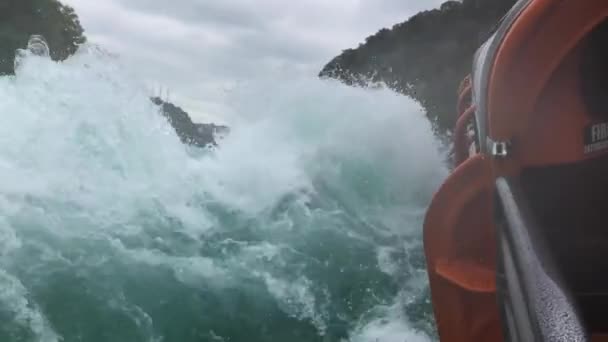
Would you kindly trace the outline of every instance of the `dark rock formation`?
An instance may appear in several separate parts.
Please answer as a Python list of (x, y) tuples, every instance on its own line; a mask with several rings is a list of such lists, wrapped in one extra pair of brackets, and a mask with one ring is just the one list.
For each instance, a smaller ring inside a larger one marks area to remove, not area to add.
[(157, 97), (151, 99), (154, 104), (161, 106), (161, 114), (165, 117), (175, 130), (180, 139), (183, 143), (199, 147), (217, 146), (216, 137), (220, 137), (223, 136), (229, 132), (229, 128), (225, 126), (210, 124), (195, 124), (187, 113), (181, 108), (171, 103), (164, 101)]
[(226, 135), (230, 133), (229, 127), (222, 125), (218, 125), (211, 123), (199, 124), (201, 123), (194, 123), (197, 129), (199, 134), (204, 137), (213, 137), (216, 143), (218, 139), (223, 139)]
[(461, 1), (447, 1), (438, 9), (421, 12), (402, 23), (396, 25), (391, 29), (384, 28), (368, 38), (358, 48), (345, 50), (326, 65), (319, 74), (320, 77), (329, 77), (338, 79), (350, 85), (366, 86), (368, 81), (385, 83), (391, 88), (415, 99), (425, 108), (429, 117), (441, 131), (452, 128), (455, 120), (456, 91), (460, 82), (470, 71), (474, 53), (479, 46), (489, 35), (500, 19), (514, 4), (516, 0), (465, 0)]

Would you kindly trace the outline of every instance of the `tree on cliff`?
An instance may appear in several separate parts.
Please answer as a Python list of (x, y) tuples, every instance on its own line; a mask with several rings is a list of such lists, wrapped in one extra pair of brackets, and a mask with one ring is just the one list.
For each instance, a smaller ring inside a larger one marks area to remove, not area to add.
[(440, 130), (452, 128), (455, 118), (456, 90), (461, 80), (470, 72), (474, 53), (500, 19), (514, 4), (516, 0), (464, 0), (462, 1), (447, 1), (438, 9), (421, 12), (402, 23), (396, 25), (391, 29), (382, 29), (370, 37), (356, 49), (348, 49), (328, 63), (320, 72), (320, 76), (335, 78), (351, 85), (366, 85), (368, 80), (375, 82), (383, 81), (390, 87), (411, 97), (421, 103), (432, 120), (437, 123)]
[(55, 60), (63, 60), (75, 53), (79, 45), (86, 41), (83, 29), (73, 8), (62, 4), (56, 0), (2, 0), (0, 4), (0, 75), (14, 74), (14, 63), (15, 51), (19, 48), (25, 48), (31, 34), (39, 34), (45, 37), (50, 47), (51, 57)]

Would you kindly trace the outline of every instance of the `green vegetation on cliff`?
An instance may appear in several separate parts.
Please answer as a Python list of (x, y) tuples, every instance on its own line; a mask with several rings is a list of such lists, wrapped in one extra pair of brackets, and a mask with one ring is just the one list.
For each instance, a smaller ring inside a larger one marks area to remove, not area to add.
[(83, 29), (73, 8), (62, 4), (56, 0), (1, 0), (0, 5), (0, 75), (14, 74), (14, 65), (15, 51), (20, 48), (25, 48), (31, 35), (43, 35), (50, 46), (51, 56), (54, 60), (63, 60), (76, 52), (79, 45), (86, 41)]
[(347, 84), (365, 86), (369, 81), (386, 83), (391, 88), (415, 99), (426, 109), (429, 117), (441, 131), (452, 128), (454, 122), (457, 97), (456, 92), (460, 82), (471, 70), (473, 55), (480, 44), (484, 41), (500, 19), (514, 4), (516, 0), (465, 0), (461, 1), (447, 1), (438, 9), (421, 12), (402, 23), (396, 25), (391, 29), (384, 28), (370, 37), (356, 49), (348, 49), (328, 63), (320, 72), (319, 76), (339, 79)]

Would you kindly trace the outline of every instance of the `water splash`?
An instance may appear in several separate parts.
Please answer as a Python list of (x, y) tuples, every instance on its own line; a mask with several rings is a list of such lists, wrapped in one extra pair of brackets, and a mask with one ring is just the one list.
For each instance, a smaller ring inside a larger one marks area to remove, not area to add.
[(43, 36), (39, 35), (33, 35), (28, 39), (27, 50), (32, 54), (37, 56), (49, 58), (50, 56), (50, 50), (48, 44)]
[(363, 340), (391, 335), (424, 339), (429, 310), (423, 304), (427, 297), (420, 234), (422, 215), (432, 193), (445, 173), (438, 142), (416, 103), (385, 90), (357, 89), (311, 78), (245, 84), (231, 92), (225, 102), (234, 119), (231, 133), (214, 152), (183, 146), (142, 87), (115, 59), (85, 47), (75, 56), (60, 64), (30, 53), (22, 56), (15, 77), (0, 78), (0, 112), (4, 116), (0, 131), (0, 211), (1, 278), (15, 290), (0, 293), (0, 305), (13, 323), (0, 327), (0, 341), (34, 340), (139, 341), (315, 341)]

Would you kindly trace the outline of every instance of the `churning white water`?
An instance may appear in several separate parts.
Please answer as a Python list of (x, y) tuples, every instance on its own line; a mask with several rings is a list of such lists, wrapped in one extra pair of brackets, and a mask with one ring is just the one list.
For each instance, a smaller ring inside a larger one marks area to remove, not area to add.
[(353, 88), (317, 78), (244, 83), (224, 98), (232, 116), (231, 132), (214, 151), (184, 146), (149, 98), (150, 93), (114, 60), (93, 48), (83, 48), (77, 55), (62, 63), (27, 54), (20, 60), (16, 76), (0, 78), (0, 315), (0, 341), (429, 341), (433, 333), (421, 242), (421, 221), (433, 191), (445, 175), (444, 158), (425, 115), (413, 101), (386, 90)]

